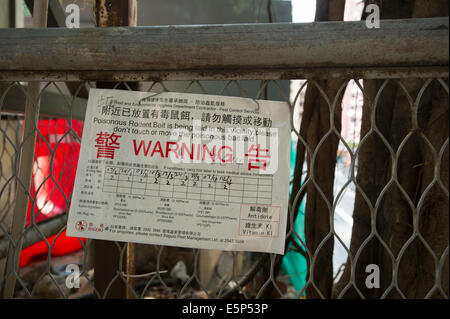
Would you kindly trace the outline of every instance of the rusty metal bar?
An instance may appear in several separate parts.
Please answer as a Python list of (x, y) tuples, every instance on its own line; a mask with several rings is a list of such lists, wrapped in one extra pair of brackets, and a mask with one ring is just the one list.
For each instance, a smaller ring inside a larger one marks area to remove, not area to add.
[(210, 69), (206, 71), (191, 70), (175, 71), (144, 71), (140, 70), (134, 71), (57, 71), (53, 72), (31, 71), (0, 71), (0, 81), (20, 81), (24, 80), (31, 81), (104, 81), (118, 82), (125, 81), (131, 82), (136, 81), (175, 81), (179, 80), (190, 81), (193, 79), (200, 80), (281, 80), (315, 78), (320, 79), (379, 79), (402, 78), (431, 78), (448, 77), (449, 73), (449, 66), (426, 67), (413, 66), (409, 67), (401, 67), (357, 68), (350, 67), (344, 68), (321, 68), (283, 69), (269, 69), (265, 68), (257, 69), (241, 69), (237, 70), (219, 69)]
[[(0, 72), (13, 71), (32, 74), (38, 71), (45, 71), (41, 76), (53, 75), (68, 76), (82, 80), (102, 77), (106, 79), (105, 71), (114, 81), (123, 72), (129, 75), (137, 71), (139, 80), (149, 80), (144, 74), (152, 75), (157, 79), (167, 79), (172, 71), (186, 79), (185, 71), (200, 75), (216, 72), (237, 76), (263, 69), (270, 70), (282, 77), (287, 77), (292, 72), (314, 74), (317, 68), (320, 75), (329, 70), (355, 69), (357, 73), (365, 69), (397, 70), (401, 68), (418, 70), (422, 68), (449, 67), (449, 18), (429, 18), (425, 19), (383, 20), (380, 29), (367, 29), (364, 21), (348, 22), (326, 22), (302, 24), (279, 23), (271, 24), (216, 25), (202, 26), (128, 27), (36, 30), (32, 29), (0, 30)], [(169, 79), (177, 79), (176, 74)]]
[(95, 0), (95, 9), (96, 13), (95, 17), (96, 25), (99, 27), (124, 26), (128, 26), (135, 27), (137, 19), (137, 5), (136, 0)]
[(126, 278), (127, 280), (127, 284), (128, 284), (130, 288), (127, 287), (126, 295), (126, 299), (133, 299), (135, 298), (133, 290), (135, 289), (135, 281), (133, 277), (130, 277), (135, 274), (135, 243), (129, 243), (131, 242), (127, 243), (126, 254), (126, 269), (127, 275), (131, 275)]
[[(109, 286), (110, 281), (114, 278), (124, 265), (128, 275), (134, 275), (134, 244), (129, 243), (125, 244), (122, 243), (118, 244), (122, 250), (126, 245), (127, 253), (125, 262), (123, 261), (115, 243), (113, 242), (101, 240), (94, 240), (94, 271), (96, 275), (94, 278), (95, 287), (101, 294), (108, 292), (107, 298), (126, 298), (128, 299), (133, 297), (134, 281), (131, 277), (126, 278), (129, 289), (123, 282), (118, 280)], [(94, 9), (95, 13), (96, 25), (103, 28), (97, 28), (94, 30), (106, 30), (102, 27), (121, 26), (136, 26), (136, 10), (137, 8), (135, 0), (96, 0)], [(116, 83), (106, 82), (100, 82), (97, 77), (97, 87), (102, 88), (113, 88)], [(137, 89), (136, 83), (133, 84), (133, 89)]]

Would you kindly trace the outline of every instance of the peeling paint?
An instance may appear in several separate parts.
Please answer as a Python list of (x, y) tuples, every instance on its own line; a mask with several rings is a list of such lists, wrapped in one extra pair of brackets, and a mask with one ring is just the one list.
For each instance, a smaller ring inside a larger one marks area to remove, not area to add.
[[(103, 27), (108, 26), (109, 14), (107, 7), (107, 3), (106, 5), (107, 0), (96, 0), (95, 13), (97, 25), (99, 27)], [(112, 4), (108, 4), (109, 8)]]

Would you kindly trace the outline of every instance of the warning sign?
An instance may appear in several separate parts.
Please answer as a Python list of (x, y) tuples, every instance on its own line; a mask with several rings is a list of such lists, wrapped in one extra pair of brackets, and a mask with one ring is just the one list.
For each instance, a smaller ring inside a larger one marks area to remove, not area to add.
[(80, 154), (67, 227), (67, 235), (99, 239), (207, 249), (284, 253), (289, 185), (290, 143), (290, 113), (288, 103), (222, 96), (170, 93), (137, 92), (117, 90), (90, 89)]

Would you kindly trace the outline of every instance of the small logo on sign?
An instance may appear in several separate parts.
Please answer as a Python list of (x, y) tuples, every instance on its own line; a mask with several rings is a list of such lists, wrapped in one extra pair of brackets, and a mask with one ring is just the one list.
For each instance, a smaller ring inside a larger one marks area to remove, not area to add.
[(85, 220), (81, 220), (76, 223), (75, 227), (77, 231), (81, 232), (85, 231), (87, 226), (87, 222)]

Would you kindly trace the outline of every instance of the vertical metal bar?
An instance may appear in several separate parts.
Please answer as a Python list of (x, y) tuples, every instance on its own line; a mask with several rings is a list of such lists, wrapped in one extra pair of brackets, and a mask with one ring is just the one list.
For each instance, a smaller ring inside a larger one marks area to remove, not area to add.
[[(127, 274), (131, 275), (135, 274), (135, 243), (127, 243), (127, 253), (126, 270)], [(136, 0), (128, 0), (128, 25), (133, 27), (137, 26), (137, 4)], [(134, 290), (135, 286), (135, 280), (131, 277), (127, 277), (127, 282), (130, 287)], [(126, 298), (130, 299), (134, 298), (134, 295), (130, 288), (127, 289)], [(137, 83), (134, 84), (136, 90), (137, 88)]]
[[(16, 246), (10, 243), (9, 245), (6, 272), (7, 276), (3, 293), (3, 298), (12, 298), (14, 294), (14, 290), (15, 286), (23, 237), (21, 235), (24, 229), (29, 201), (28, 195), (31, 185), (32, 171), (34, 158), (36, 139), (36, 127), (39, 116), (39, 95), (41, 86), (39, 82), (30, 82), (28, 85), (28, 95), (25, 107), (25, 120), (23, 136), (23, 142), (18, 171), (18, 177), (19, 181), (12, 225), (10, 235)], [(43, 0), (34, 2), (33, 13), (33, 28), (46, 27), (47, 23), (48, 5), (48, 0)]]
[[(111, 280), (116, 276), (122, 262), (119, 251), (114, 242), (98, 240), (94, 240), (94, 283), (101, 296), (109, 285)], [(136, 26), (137, 9), (136, 0), (95, 0), (95, 18), (97, 27), (122, 26)], [(111, 286), (106, 297), (111, 298), (133, 298), (133, 292), (124, 285), (120, 280), (116, 280)], [(128, 243), (126, 248), (127, 250), (125, 267), (126, 273), (130, 275), (134, 274), (134, 249), (135, 247), (133, 243)], [(117, 83), (97, 82), (97, 87), (102, 88), (113, 88)], [(127, 276), (127, 284), (134, 289), (134, 280)], [(136, 88), (136, 84), (129, 87)]]

